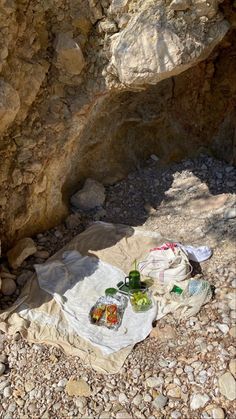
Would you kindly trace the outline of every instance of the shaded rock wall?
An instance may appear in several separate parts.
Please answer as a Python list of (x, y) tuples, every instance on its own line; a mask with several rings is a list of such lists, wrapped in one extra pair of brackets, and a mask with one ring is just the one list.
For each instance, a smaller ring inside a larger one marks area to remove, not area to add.
[(156, 153), (163, 162), (175, 161), (204, 149), (233, 163), (233, 144), (235, 140), (235, 97), (236, 93), (235, 56), (235, 20), (232, 2), (211, 0), (183, 1), (180, 9), (180, 2), (172, 1), (100, 0), (75, 0), (13, 1), (1, 0), (0, 5), (0, 102), (0, 185), (1, 233), (3, 240), (10, 243), (13, 239), (45, 229), (59, 222), (67, 213), (69, 196), (87, 176), (94, 177), (105, 183), (111, 183), (127, 174), (130, 169), (152, 153)]

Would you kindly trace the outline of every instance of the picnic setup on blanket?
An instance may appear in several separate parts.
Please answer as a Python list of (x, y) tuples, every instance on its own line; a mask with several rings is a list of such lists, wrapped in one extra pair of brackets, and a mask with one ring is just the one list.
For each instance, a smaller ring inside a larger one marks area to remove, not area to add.
[(20, 296), (13, 306), (0, 315), (0, 329), (10, 334), (19, 332), (30, 342), (51, 344), (60, 348), (70, 355), (79, 356), (86, 364), (101, 372), (110, 373), (118, 372), (135, 344), (143, 340), (151, 333), (153, 322), (174, 311), (176, 321), (195, 315), (212, 298), (212, 289), (210, 284), (202, 278), (193, 278), (191, 261), (202, 262), (212, 255), (212, 250), (205, 246), (197, 248), (166, 240), (158, 232), (151, 232), (139, 228), (100, 222), (96, 222), (43, 264), (37, 264), (30, 280), (25, 286)]

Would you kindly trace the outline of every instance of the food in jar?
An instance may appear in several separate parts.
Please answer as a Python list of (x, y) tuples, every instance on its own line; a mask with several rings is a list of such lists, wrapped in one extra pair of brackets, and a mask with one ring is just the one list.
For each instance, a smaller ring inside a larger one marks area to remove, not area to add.
[(135, 311), (145, 311), (152, 307), (152, 301), (146, 292), (138, 291), (133, 291), (130, 296), (130, 299), (132, 306)]

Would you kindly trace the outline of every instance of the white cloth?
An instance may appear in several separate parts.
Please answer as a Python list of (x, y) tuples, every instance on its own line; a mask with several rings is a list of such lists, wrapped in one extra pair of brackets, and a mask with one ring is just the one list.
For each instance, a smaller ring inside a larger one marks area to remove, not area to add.
[(202, 262), (208, 259), (212, 256), (212, 249), (208, 248), (210, 247), (204, 246), (196, 247), (188, 245), (186, 246), (179, 243), (178, 242), (178, 246), (183, 249), (186, 253), (190, 261), (198, 262)]
[(109, 287), (115, 287), (119, 281), (124, 280), (125, 274), (119, 269), (94, 257), (82, 257), (80, 253), (76, 251), (65, 251), (62, 256), (62, 260), (58, 260), (40, 265), (35, 265), (35, 267), (40, 287), (53, 296), (62, 309), (69, 324), (78, 335), (88, 340), (94, 345), (100, 348), (103, 354), (110, 354), (128, 346), (133, 345), (147, 337), (150, 333), (152, 329), (152, 322), (156, 318), (157, 310), (155, 303), (149, 311), (142, 313), (134, 313), (129, 302), (124, 314), (121, 326), (117, 331), (111, 330), (104, 327), (91, 324), (89, 318), (89, 313), (91, 308), (100, 296), (104, 295), (105, 289)]

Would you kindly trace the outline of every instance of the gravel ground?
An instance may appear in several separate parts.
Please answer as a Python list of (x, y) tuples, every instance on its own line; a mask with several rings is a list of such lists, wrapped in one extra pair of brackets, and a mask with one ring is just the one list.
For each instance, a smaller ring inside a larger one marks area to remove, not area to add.
[[(231, 400), (235, 395), (235, 362), (236, 310), (235, 289), (236, 285), (235, 256), (236, 209), (235, 202), (236, 171), (233, 167), (207, 156), (201, 156), (197, 159), (184, 161), (171, 167), (161, 167), (155, 156), (121, 182), (106, 188), (105, 206), (96, 212), (71, 214), (63, 224), (34, 238), (39, 253), (27, 259), (18, 270), (10, 270), (3, 258), (3, 274), (12, 280), (15, 291), (9, 296), (0, 295), (0, 308), (4, 309), (15, 300), (33, 268), (34, 263), (42, 262), (90, 224), (94, 219), (133, 225), (144, 225), (146, 229), (162, 233), (164, 237), (196, 245), (210, 245), (214, 251), (213, 258), (195, 267), (195, 271), (200, 273), (215, 286), (215, 298), (203, 308), (196, 317), (179, 322), (171, 315), (164, 317), (146, 340), (136, 345), (119, 374), (106, 376), (96, 373), (87, 365), (82, 364), (78, 358), (65, 356), (60, 350), (42, 345), (26, 343), (19, 334), (12, 337), (0, 333), (0, 417), (5, 419), (22, 418), (157, 418), (194, 418), (235, 419), (235, 402)], [(69, 384), (72, 379), (87, 384), (88, 394), (84, 396), (70, 396)]]

